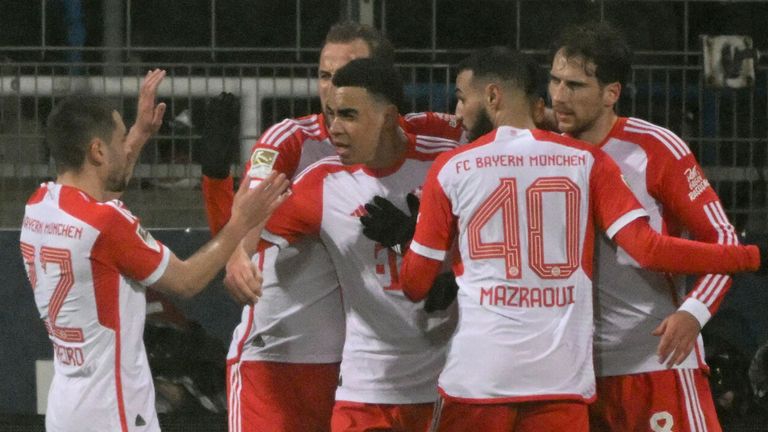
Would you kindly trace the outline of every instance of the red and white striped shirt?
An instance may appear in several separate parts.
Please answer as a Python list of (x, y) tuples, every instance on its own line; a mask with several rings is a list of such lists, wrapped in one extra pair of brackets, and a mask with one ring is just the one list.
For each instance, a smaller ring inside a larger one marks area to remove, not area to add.
[(37, 306), (53, 344), (55, 374), (50, 388), (46, 418), (46, 430), (67, 431), (159, 431), (152, 379), (143, 342), (143, 331), (146, 311), (145, 288), (159, 280), (167, 267), (171, 252), (143, 229), (136, 218), (118, 201), (98, 202), (78, 189), (50, 182), (41, 186), (28, 201), (21, 231), (21, 249)]
[(447, 364), (439, 380), (442, 395), (470, 403), (500, 403), (561, 399), (592, 400), (595, 395), (592, 342), (592, 265), (595, 226), (613, 238), (644, 266), (666, 271), (703, 272), (712, 269), (731, 272), (757, 269), (760, 255), (755, 246), (744, 247), (703, 244), (657, 235), (642, 218), (647, 215), (622, 178), (619, 168), (604, 152), (585, 143), (548, 132), (501, 127), (475, 142), (439, 157), (426, 179), (415, 236), (404, 261), (400, 279), (408, 296), (417, 300), (427, 295), (439, 264), (457, 237), (461, 262), (454, 266), (459, 292), (460, 323), (449, 348)]
[(594, 377), (592, 361), (592, 247), (595, 223), (611, 235), (645, 213), (629, 193), (619, 195), (615, 190), (622, 185), (618, 170), (603, 153), (577, 141), (547, 132), (501, 127), (471, 144), (443, 156), (435, 163), (425, 183), (416, 233), (410, 249), (418, 255), (436, 260), (443, 260), (457, 235), (461, 264), (456, 265), (460, 322), (448, 352), (448, 360), (439, 380), (440, 392), (447, 397), (479, 403), (496, 403), (552, 399), (591, 400), (594, 396)]
[(375, 171), (362, 165), (344, 166), (337, 156), (322, 159), (295, 178), (291, 196), (271, 217), (262, 238), (283, 248), (308, 236), (320, 239), (330, 255), (342, 289), (346, 319), (346, 339), (343, 351), (340, 383), (336, 396), (337, 400), (373, 403), (401, 404), (430, 402), (436, 399), (436, 379), (444, 363), (445, 345), (452, 331), (453, 323), (450, 312), (426, 315), (421, 304), (414, 304), (404, 297), (398, 282), (399, 255), (363, 236), (359, 217), (365, 213), (364, 205), (377, 195), (384, 197), (402, 209), (406, 209), (406, 195), (419, 189), (429, 166), (438, 154), (456, 147), (455, 141), (409, 134), (409, 149), (404, 160), (394, 168)]
[[(253, 259), (263, 270), (263, 296), (257, 306), (245, 306), (242, 311), (241, 322), (235, 330), (228, 355), (229, 362), (255, 360), (297, 363), (331, 363), (340, 361), (344, 341), (345, 323), (336, 271), (323, 245), (314, 238), (306, 238), (279, 251), (275, 250), (256, 255)], [(309, 166), (326, 157), (336, 155), (322, 113), (294, 119), (286, 119), (270, 127), (255, 144), (245, 171), (253, 177), (264, 177), (273, 169), (293, 178)], [(426, 112), (408, 114), (400, 118), (400, 125), (407, 132), (420, 134), (420, 139), (440, 143), (445, 139), (458, 140), (462, 138), (463, 131), (459, 122), (451, 115)], [(222, 227), (226, 220), (214, 224)]]
[[(598, 376), (624, 375), (665, 369), (665, 365), (659, 363), (656, 353), (659, 338), (650, 334), (667, 316), (679, 309), (692, 313), (703, 326), (717, 309), (731, 285), (731, 277), (725, 274), (711, 274), (699, 277), (687, 298), (684, 278), (626, 266), (634, 262), (624, 252), (603, 237), (598, 245), (598, 285), (595, 344)], [(723, 244), (738, 244), (737, 236), (724, 211), (718, 198), (685, 142), (668, 130), (637, 118), (620, 118), (600, 146), (618, 165), (633, 192), (650, 216), (649, 224), (658, 232), (679, 237), (685, 229), (695, 240)], [(696, 349), (676, 368), (692, 368), (705, 367), (702, 341), (699, 337)]]

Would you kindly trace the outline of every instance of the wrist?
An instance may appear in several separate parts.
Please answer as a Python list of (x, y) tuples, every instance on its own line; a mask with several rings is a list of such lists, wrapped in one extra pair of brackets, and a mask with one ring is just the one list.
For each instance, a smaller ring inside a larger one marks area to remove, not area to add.
[(708, 322), (712, 315), (706, 305), (699, 300), (692, 297), (688, 297), (684, 302), (677, 310), (686, 312), (690, 314), (698, 321), (700, 328), (703, 328), (706, 323)]
[(225, 226), (229, 226), (231, 231), (241, 237), (245, 235), (248, 232), (249, 228), (246, 222), (246, 218), (241, 215), (240, 212), (233, 210), (231, 216), (229, 220)]

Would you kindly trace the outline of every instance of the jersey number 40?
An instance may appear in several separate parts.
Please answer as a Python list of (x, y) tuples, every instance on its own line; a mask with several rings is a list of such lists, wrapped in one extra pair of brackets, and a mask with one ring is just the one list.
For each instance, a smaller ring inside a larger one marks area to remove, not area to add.
[[(542, 279), (566, 279), (579, 268), (580, 189), (574, 182), (565, 177), (542, 177), (534, 181), (526, 190), (526, 200), (528, 248), (528, 265)], [(478, 208), (469, 221), (467, 227), (469, 254), (471, 259), (505, 259), (506, 277), (510, 279), (522, 279), (521, 258), (519, 204), (517, 194), (517, 178), (502, 178), (500, 184)], [(544, 239), (544, 200), (546, 194), (554, 194), (564, 198), (564, 213), (561, 219), (564, 224), (565, 239)], [(483, 241), (481, 231), (499, 211), (501, 211), (503, 231), (501, 241)], [(544, 250), (545, 246), (565, 248), (565, 262), (555, 263), (545, 262)]]

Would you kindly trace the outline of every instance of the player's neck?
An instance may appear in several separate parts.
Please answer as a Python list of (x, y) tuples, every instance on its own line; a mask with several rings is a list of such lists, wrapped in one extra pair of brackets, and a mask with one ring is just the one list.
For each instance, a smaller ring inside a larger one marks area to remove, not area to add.
[(56, 179), (56, 183), (67, 186), (73, 187), (81, 190), (98, 201), (103, 202), (112, 198), (112, 196), (106, 191), (100, 178), (95, 174), (87, 172), (87, 168), (84, 168), (79, 171), (67, 171), (58, 175)]
[(519, 129), (532, 129), (536, 128), (535, 124), (532, 117), (529, 109), (509, 109), (511, 110), (500, 111), (494, 120), (495, 129), (501, 126), (510, 126)]
[(408, 149), (408, 137), (401, 128), (398, 127), (382, 134), (382, 141), (379, 146), (376, 156), (374, 160), (366, 164), (369, 168), (378, 169), (384, 169), (393, 167), (402, 162)]
[(618, 119), (618, 115), (612, 110), (597, 118), (591, 128), (588, 129), (577, 135), (574, 135), (575, 138), (589, 143), (595, 145), (601, 144), (609, 133)]

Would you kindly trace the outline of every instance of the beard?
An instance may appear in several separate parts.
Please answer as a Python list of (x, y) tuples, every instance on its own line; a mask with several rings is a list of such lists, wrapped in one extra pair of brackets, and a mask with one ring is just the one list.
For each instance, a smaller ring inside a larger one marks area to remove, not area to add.
[(495, 128), (486, 109), (484, 107), (480, 112), (478, 116), (477, 120), (475, 124), (472, 128), (467, 130), (468, 134), (468, 138), (470, 142), (474, 141), (480, 137), (490, 132)]
[(117, 193), (125, 191), (129, 182), (127, 176), (121, 172), (119, 173), (111, 173), (106, 181), (106, 191), (113, 192)]

